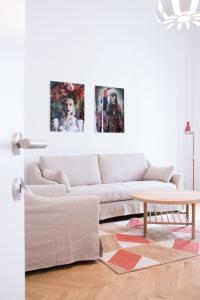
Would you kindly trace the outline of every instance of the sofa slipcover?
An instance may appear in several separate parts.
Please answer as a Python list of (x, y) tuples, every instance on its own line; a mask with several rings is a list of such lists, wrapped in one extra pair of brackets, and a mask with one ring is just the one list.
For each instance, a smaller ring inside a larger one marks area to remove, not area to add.
[(72, 263), (78, 261), (98, 260), (100, 250), (98, 226), (99, 222), (99, 212), (98, 197), (94, 196), (54, 197), (43, 197), (36, 195), (29, 191), (25, 191), (25, 259), (26, 271), (33, 270)]

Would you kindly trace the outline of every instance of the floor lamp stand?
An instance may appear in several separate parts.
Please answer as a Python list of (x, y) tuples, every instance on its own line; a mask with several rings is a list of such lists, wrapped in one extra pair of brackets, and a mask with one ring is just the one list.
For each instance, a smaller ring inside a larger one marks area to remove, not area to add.
[(184, 133), (188, 135), (192, 135), (192, 162), (192, 189), (195, 190), (195, 142), (194, 131), (191, 130), (191, 127), (190, 122), (187, 122), (185, 128)]
[(194, 136), (194, 131), (192, 135), (193, 137), (193, 151), (192, 166), (192, 185), (193, 191), (195, 188), (195, 165), (194, 150), (195, 143), (194, 139), (195, 141)]

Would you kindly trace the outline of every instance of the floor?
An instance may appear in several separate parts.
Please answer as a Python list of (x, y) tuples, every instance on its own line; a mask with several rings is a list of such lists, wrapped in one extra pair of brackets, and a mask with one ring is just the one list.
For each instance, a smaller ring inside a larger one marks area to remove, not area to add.
[[(200, 300), (200, 256), (143, 270), (128, 273), (121, 275), (116, 274), (103, 264), (98, 262), (92, 263), (77, 263), (70, 266), (64, 266), (42, 271), (30, 272), (26, 277), (26, 300), (160, 300)], [(199, 205), (196, 212), (197, 218), (197, 223), (200, 227), (200, 207)]]

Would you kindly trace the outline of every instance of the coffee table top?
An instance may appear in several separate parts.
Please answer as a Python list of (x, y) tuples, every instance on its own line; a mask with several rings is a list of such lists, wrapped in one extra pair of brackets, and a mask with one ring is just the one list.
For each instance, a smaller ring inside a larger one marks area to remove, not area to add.
[(173, 191), (165, 190), (148, 190), (150, 191), (146, 191), (136, 192), (132, 194), (132, 199), (148, 203), (157, 204), (189, 204), (200, 203), (200, 192), (189, 190), (171, 190)]

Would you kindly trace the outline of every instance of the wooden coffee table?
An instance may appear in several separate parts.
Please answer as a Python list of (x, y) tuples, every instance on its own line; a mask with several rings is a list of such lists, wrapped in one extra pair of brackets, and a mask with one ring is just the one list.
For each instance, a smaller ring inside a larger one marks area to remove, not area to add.
[[(163, 191), (149, 191), (137, 192), (132, 194), (132, 198), (139, 201), (143, 202), (144, 208), (144, 235), (146, 238), (147, 230), (147, 224), (163, 224), (184, 225), (192, 225), (192, 239), (196, 238), (195, 237), (195, 207), (197, 203), (200, 203), (200, 192), (193, 191), (187, 190)], [(179, 213), (175, 216), (173, 212), (162, 212), (157, 212), (153, 211), (154, 217), (148, 209), (148, 204), (171, 205), (185, 205), (187, 210), (183, 213)], [(192, 207), (192, 218), (190, 222), (189, 205), (193, 206)], [(158, 219), (158, 213), (160, 214)]]

